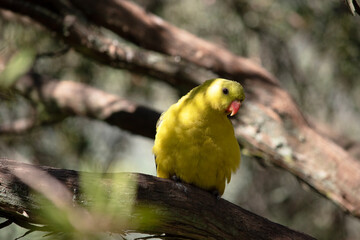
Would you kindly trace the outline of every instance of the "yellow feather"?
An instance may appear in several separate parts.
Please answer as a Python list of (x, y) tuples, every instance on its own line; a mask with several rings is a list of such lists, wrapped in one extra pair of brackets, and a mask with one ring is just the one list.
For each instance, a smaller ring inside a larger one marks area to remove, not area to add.
[(229, 113), (227, 110), (230, 104), (235, 100), (242, 102), (244, 99), (244, 92), (242, 86), (237, 82), (219, 78), (206, 81), (201, 85), (193, 89), (165, 112), (161, 116), (157, 125), (157, 132), (153, 149), (156, 158), (157, 172), (157, 177), (170, 178), (174, 175), (183, 181), (194, 185), (206, 190), (211, 191), (217, 190), (221, 196), (224, 191), (226, 183), (230, 181), (232, 173), (236, 171), (240, 163), (240, 151), (239, 146), (234, 134), (233, 126), (227, 116)]

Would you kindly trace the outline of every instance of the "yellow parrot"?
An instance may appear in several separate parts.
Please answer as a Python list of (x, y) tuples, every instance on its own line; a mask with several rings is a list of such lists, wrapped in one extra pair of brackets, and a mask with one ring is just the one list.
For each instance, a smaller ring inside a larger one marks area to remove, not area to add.
[(237, 82), (220, 78), (208, 80), (201, 85), (193, 89), (174, 104), (165, 112), (161, 116), (157, 124), (157, 131), (153, 150), (157, 171), (157, 176), (163, 178), (168, 178), (191, 184), (208, 191), (219, 197), (224, 193), (226, 182), (230, 181), (232, 172), (236, 171), (240, 163), (240, 149), (234, 134), (234, 130), (231, 122), (227, 116), (232, 116), (237, 113), (245, 96), (243, 87)]

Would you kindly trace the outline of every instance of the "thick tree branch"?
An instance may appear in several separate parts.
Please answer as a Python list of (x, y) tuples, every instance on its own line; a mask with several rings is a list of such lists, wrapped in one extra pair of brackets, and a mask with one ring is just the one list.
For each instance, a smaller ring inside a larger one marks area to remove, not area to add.
[(61, 118), (70, 115), (82, 116), (104, 121), (110, 124), (129, 131), (133, 133), (151, 138), (155, 137), (155, 126), (160, 114), (155, 111), (145, 107), (139, 106), (134, 103), (111, 94), (99, 90), (83, 84), (70, 81), (57, 81), (49, 79), (34, 73), (30, 73), (22, 77), (15, 83), (14, 88), (19, 93), (37, 104), (42, 104), (46, 106), (53, 118)]
[[(240, 114), (241, 118), (235, 125), (237, 136), (247, 152), (273, 162), (296, 175), (345, 210), (355, 216), (360, 217), (360, 163), (353, 158), (342, 148), (320, 134), (310, 126), (288, 93), (279, 85), (277, 80), (265, 70), (250, 61), (234, 55), (225, 50), (173, 26), (153, 15), (145, 12), (139, 7), (128, 1), (107, 0), (97, 7), (87, 1), (76, 0), (77, 6), (84, 15), (91, 16), (98, 24), (102, 24), (125, 37), (148, 48), (154, 49), (170, 55), (176, 56), (192, 62), (193, 68), (182, 68), (187, 62), (172, 62), (174, 71), (169, 71), (147, 57), (139, 57), (137, 62), (123, 48), (119, 48), (110, 41), (79, 20), (73, 13), (66, 15), (66, 8), (62, 14), (40, 1), (35, 4), (24, 5), (25, 1), (0, 0), (0, 6), (30, 16), (63, 38), (66, 42), (85, 55), (107, 64), (132, 70), (142, 69), (140, 72), (162, 79), (175, 85), (183, 83), (188, 86), (194, 85), (205, 79), (202, 74), (178, 74), (180, 69), (198, 69), (194, 64), (210, 69), (219, 74), (242, 82), (247, 92), (247, 98)], [(162, 59), (170, 59), (159, 54)]]
[[(127, 173), (107, 174), (100, 178), (98, 174), (84, 173), (68, 170), (40, 166), (35, 168), (23, 163), (7, 160), (0, 160), (0, 206), (4, 215), (17, 223), (40, 223), (48, 225), (38, 213), (43, 207), (29, 190), (28, 184), (38, 191), (53, 191), (55, 184), (57, 193), (52, 197), (56, 206), (69, 206), (68, 199), (81, 199), (87, 209), (91, 209), (91, 201), (84, 196), (79, 175), (86, 174), (87, 181), (100, 181), (104, 188), (108, 188), (112, 185), (121, 185), (121, 183), (113, 180), (115, 175), (126, 175), (131, 177), (137, 186), (137, 191), (134, 211), (130, 213), (133, 218), (142, 218), (141, 211), (137, 211), (137, 208), (147, 208), (152, 209), (151, 213), (156, 225), (152, 226), (128, 224), (128, 229), (148, 233), (165, 233), (187, 239), (257, 239), (314, 239), (304, 234), (294, 231), (249, 212), (223, 199), (218, 200), (212, 195), (202, 190), (186, 184), (180, 188), (173, 181), (142, 174)], [(49, 184), (49, 176), (52, 176), (69, 189), (68, 198), (58, 194), (65, 192), (52, 178), (53, 183)], [(100, 229), (116, 232), (121, 231), (116, 225), (108, 225), (108, 229)], [(121, 204), (125, 204), (126, 201), (131, 203), (132, 199), (115, 199)], [(131, 192), (132, 190), (124, 185), (122, 191)], [(85, 209), (75, 208), (71, 211), (81, 211), (85, 214)], [(36, 182), (31, 182), (32, 177), (25, 177), (35, 175)], [(110, 192), (105, 198), (113, 198)], [(46, 227), (51, 230), (51, 225)], [(99, 226), (93, 226), (96, 230)], [(80, 221), (87, 221), (86, 218)]]
[[(191, 88), (205, 80), (217, 76), (211, 72), (185, 61), (178, 57), (173, 57), (167, 56), (154, 52), (128, 46), (113, 39), (107, 37), (99, 31), (96, 30), (96, 26), (82, 20), (82, 16), (75, 15), (74, 11), (69, 11), (68, 6), (64, 6), (63, 1), (55, 1), (50, 4), (41, 1), (37, 3), (30, 3), (25, 0), (0, 0), (0, 8), (6, 9), (29, 16), (34, 20), (40, 23), (50, 30), (56, 33), (68, 44), (80, 53), (97, 61), (111, 66), (116, 68), (127, 69), (138, 73), (149, 74), (154, 77), (167, 80), (167, 82), (173, 85), (182, 85), (187, 88)], [(55, 9), (52, 4), (56, 5)]]
[(237, 56), (223, 48), (202, 39), (198, 38), (190, 33), (176, 27), (168, 23), (162, 19), (146, 11), (130, 1), (123, 0), (119, 1), (113, 0), (107, 0), (100, 2), (93, 0), (86, 1), (82, 0), (72, 1), (80, 10), (94, 22), (111, 30), (123, 37), (145, 48), (164, 53), (173, 56), (179, 56), (182, 58), (211, 70), (222, 76), (229, 76), (233, 79), (253, 78), (255, 77), (274, 84), (278, 84), (278, 81), (267, 71), (254, 63), (248, 59)]

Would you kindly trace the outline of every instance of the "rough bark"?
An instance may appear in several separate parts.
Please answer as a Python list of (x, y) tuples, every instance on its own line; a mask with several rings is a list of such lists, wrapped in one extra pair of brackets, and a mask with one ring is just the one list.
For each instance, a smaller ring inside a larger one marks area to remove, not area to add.
[[(128, 224), (129, 230), (133, 230), (153, 234), (165, 233), (175, 238), (194, 239), (276, 239), (314, 239), (309, 236), (289, 229), (245, 210), (223, 199), (217, 199), (212, 195), (202, 190), (189, 185), (184, 185), (179, 188), (178, 184), (170, 180), (157, 178), (149, 175), (130, 173), (121, 173), (107, 174), (100, 178), (98, 174), (84, 173), (75, 171), (41, 166), (35, 167), (19, 162), (1, 159), (0, 164), (0, 200), (1, 214), (21, 225), (36, 223), (48, 224), (36, 213), (44, 207), (37, 202), (30, 190), (29, 185), (39, 191), (46, 191), (54, 196), (55, 206), (71, 205), (66, 202), (68, 198), (73, 206), (73, 198), (85, 202), (91, 202), (82, 193), (80, 175), (87, 174), (87, 181), (101, 181), (105, 188), (115, 184), (122, 185), (113, 181), (113, 175), (126, 175), (131, 177), (137, 186), (136, 199), (134, 203), (136, 207), (132, 213), (134, 218), (142, 218), (141, 211), (137, 211), (136, 208), (150, 208), (157, 225), (137, 225)], [(113, 226), (109, 225), (107, 230), (115, 232), (123, 231)], [(79, 205), (75, 208), (69, 206), (69, 210), (79, 212)], [(133, 201), (129, 198), (119, 200), (119, 204), (124, 204), (124, 201)], [(36, 175), (36, 182), (31, 182), (31, 178), (26, 176)], [(133, 190), (125, 186), (121, 191), (130, 192)], [(67, 188), (63, 189), (56, 185), (60, 183)], [(112, 198), (111, 193), (105, 198)], [(69, 190), (65, 195), (64, 189)], [(84, 207), (91, 209), (90, 205)], [(51, 225), (46, 227), (51, 230)], [(99, 226), (93, 226), (96, 230)]]
[[(234, 55), (222, 48), (198, 38), (169, 24), (128, 1), (108, 0), (95, 7), (98, 2), (75, 0), (80, 15), (88, 16), (89, 21), (108, 28), (128, 39), (145, 47), (168, 54), (180, 59), (179, 65), (173, 62), (174, 67), (190, 64), (205, 67), (204, 72), (209, 73), (205, 69), (210, 69), (218, 74), (243, 82), (248, 96), (240, 114), (240, 119), (235, 125), (236, 133), (246, 152), (272, 162), (289, 171), (313, 187), (325, 196), (356, 217), (360, 217), (360, 163), (338, 145), (323, 136), (310, 126), (288, 93), (279, 85), (277, 80), (265, 70), (248, 60)], [(66, 7), (72, 7), (71, 3), (64, 7), (62, 2), (55, 1), (56, 8), (40, 1), (30, 5), (23, 1), (0, 0), (0, 6), (29, 16), (38, 21), (51, 30), (55, 32), (78, 51), (101, 62), (117, 67), (124, 67), (130, 70), (137, 70), (176, 85), (186, 82), (186, 86), (194, 85), (205, 79), (201, 73), (197, 75), (190, 74), (180, 75), (177, 70), (168, 72), (168, 68), (163, 68), (156, 64), (152, 64), (151, 58), (140, 58), (144, 61), (128, 61), (134, 59), (124, 54), (112, 54), (118, 50), (106, 37), (101, 36), (86, 25), (74, 12), (68, 11)], [(184, 63), (182, 59), (188, 59)]]

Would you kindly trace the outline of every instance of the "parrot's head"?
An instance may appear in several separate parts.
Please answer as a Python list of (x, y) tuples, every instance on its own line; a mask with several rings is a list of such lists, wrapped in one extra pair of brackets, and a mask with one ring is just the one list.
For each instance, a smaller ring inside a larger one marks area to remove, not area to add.
[(233, 81), (220, 78), (209, 80), (203, 84), (208, 84), (207, 90), (205, 95), (206, 99), (213, 109), (217, 110), (231, 116), (235, 115), (238, 111), (242, 103), (245, 98), (244, 90), (240, 83)]

